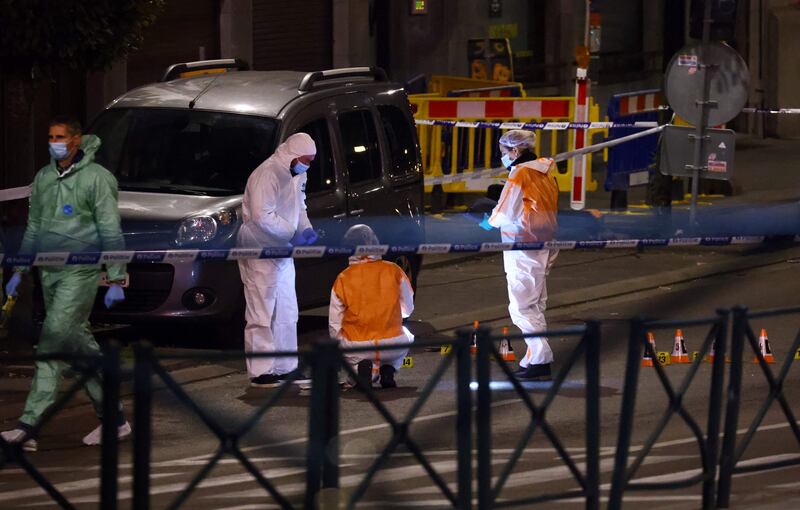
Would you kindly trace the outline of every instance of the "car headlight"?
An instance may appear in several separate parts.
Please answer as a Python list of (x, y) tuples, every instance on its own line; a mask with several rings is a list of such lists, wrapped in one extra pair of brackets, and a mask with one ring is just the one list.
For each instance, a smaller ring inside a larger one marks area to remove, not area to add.
[(235, 211), (231, 209), (223, 209), (212, 214), (193, 217), (185, 219), (177, 229), (176, 244), (180, 246), (208, 243), (213, 240), (219, 235), (230, 231), (235, 227), (237, 219), (237, 215)]
[(218, 222), (213, 216), (199, 216), (185, 219), (178, 228), (176, 242), (180, 245), (199, 243), (204, 243), (212, 240), (217, 235), (218, 227)]

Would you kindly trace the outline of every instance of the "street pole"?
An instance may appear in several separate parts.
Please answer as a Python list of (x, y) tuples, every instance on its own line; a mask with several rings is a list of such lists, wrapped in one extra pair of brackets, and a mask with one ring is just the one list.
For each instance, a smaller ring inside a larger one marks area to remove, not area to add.
[(700, 108), (700, 119), (695, 128), (694, 140), (694, 163), (692, 167), (692, 180), (690, 206), (689, 230), (696, 230), (697, 199), (699, 188), (699, 181), (700, 171), (708, 167), (702, 163), (706, 139), (706, 125), (708, 121), (708, 109), (716, 105), (716, 101), (709, 101), (710, 85), (710, 75), (709, 71), (712, 66), (705, 63), (705, 51), (710, 38), (712, 6), (712, 0), (705, 0), (704, 5), (703, 30), (702, 43), (699, 50), (698, 66), (703, 74), (703, 82), (702, 97), (697, 103)]

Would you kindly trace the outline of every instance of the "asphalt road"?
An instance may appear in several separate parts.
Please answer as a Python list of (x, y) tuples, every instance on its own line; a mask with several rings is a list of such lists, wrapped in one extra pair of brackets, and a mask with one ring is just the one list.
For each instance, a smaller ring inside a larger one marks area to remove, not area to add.
[[(656, 253), (616, 252), (563, 254), (550, 280), (552, 311), (548, 314), (551, 327), (560, 328), (591, 318), (603, 319), (601, 367), (601, 467), (604, 499), (608, 494), (620, 408), (628, 325), (625, 319), (638, 314), (667, 319), (689, 319), (710, 316), (717, 307), (745, 303), (755, 310), (798, 304), (798, 258), (793, 251), (755, 254), (709, 248)], [(509, 324), (504, 314), (505, 290), (501, 264), (496, 255), (430, 269), (421, 274), (414, 328), (420, 338), (446, 340), (456, 326), (477, 319), (493, 327)], [(218, 443), (197, 416), (162, 386), (155, 394), (151, 489), (153, 509), (167, 507), (215, 452)], [(302, 501), (309, 393), (295, 386), (259, 420), (258, 424), (242, 441), (245, 453), (287, 499)], [(99, 450), (80, 446), (80, 437), (96, 425), (88, 404), (77, 404), (64, 411), (45, 429), (39, 451), (29, 458), (78, 508), (98, 507)], [(242, 359), (233, 361), (176, 365), (170, 373), (214, 419), (232, 429), (256, 412), (275, 390), (248, 389)], [(357, 490), (366, 470), (390, 439), (391, 430), (371, 404), (356, 391), (344, 391), (341, 404), (341, 488), (337, 497), (346, 498)], [(372, 482), (359, 508), (445, 507), (446, 500), (406, 448), (401, 446)], [(446, 482), (454, 482), (456, 469), (454, 372), (448, 369), (409, 430)], [(577, 483), (540, 431), (528, 444), (498, 498), (507, 499), (577, 488)], [(269, 497), (234, 458), (226, 457), (213, 469), (185, 503), (184, 508), (275, 508)], [(636, 480), (667, 481), (694, 474), (700, 467), (699, 453), (689, 427), (674, 416), (637, 473)], [(800, 467), (735, 476), (732, 508), (788, 508), (800, 506)], [(492, 428), (493, 476), (502, 471), (530, 418), (520, 398), (495, 370), (493, 389)], [(547, 414), (548, 422), (581, 468), (585, 429), (583, 368), (580, 362), (571, 372)], [(436, 352), (413, 349), (414, 367), (398, 373), (399, 389), (377, 391), (380, 399), (395, 417), (403, 417), (412, 407), (437, 364), (444, 359)], [(800, 455), (800, 449), (779, 409), (773, 404), (744, 459), (782, 459)], [(634, 450), (641, 447), (665, 408), (666, 396), (652, 369), (642, 369), (632, 441)], [(0, 472), (0, 508), (51, 507), (54, 503), (19, 469), (9, 465)], [(673, 491), (626, 493), (627, 508), (699, 508), (700, 486)], [(744, 397), (739, 429), (745, 429), (761, 404), (768, 388), (756, 364), (744, 366)], [(778, 365), (786, 359), (788, 346), (800, 328), (800, 316), (790, 319), (771, 318), (752, 326), (767, 328)], [(704, 427), (708, 405), (710, 365), (702, 364), (683, 401), (687, 410)], [(2, 403), (4, 424), (21, 406), (26, 379), (3, 381)], [(131, 461), (130, 442), (121, 447), (120, 498), (124, 507), (130, 499)], [(800, 361), (794, 362), (783, 391), (791, 404), (800, 402)], [(596, 293), (591, 299), (574, 299), (568, 292), (612, 286), (620, 280), (639, 283), (623, 291)], [(303, 339), (320, 334), (326, 323), (317, 310), (302, 317)], [(552, 337), (557, 369), (575, 345), (575, 339)], [(689, 327), (683, 329), (689, 351), (697, 349), (707, 330)], [(551, 383), (527, 383), (526, 388), (535, 402), (541, 402)], [(665, 369), (675, 387), (690, 369), (673, 364)], [(672, 332), (657, 335), (658, 350), (671, 350)], [(571, 500), (547, 505), (579, 506), (583, 503)], [(719, 275), (709, 267), (726, 268)], [(130, 409), (130, 394), (124, 400)]]

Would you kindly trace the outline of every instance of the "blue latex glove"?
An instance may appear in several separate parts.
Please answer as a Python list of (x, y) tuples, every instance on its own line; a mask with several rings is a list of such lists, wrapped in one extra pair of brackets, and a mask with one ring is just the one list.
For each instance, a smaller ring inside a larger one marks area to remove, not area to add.
[(309, 227), (305, 229), (302, 233), (303, 238), (306, 240), (306, 244), (309, 245), (313, 244), (318, 238), (318, 234), (316, 233), (314, 229)]
[(111, 284), (105, 295), (104, 299), (104, 303), (106, 308), (110, 309), (117, 303), (125, 300), (124, 289), (118, 284)]
[(17, 296), (17, 288), (21, 280), (21, 273), (15, 272), (7, 284), (5, 289), (6, 295), (11, 296)]
[(290, 241), (291, 246), (303, 246), (307, 244), (306, 240), (303, 234), (303, 232), (296, 232)]
[(485, 230), (489, 231), (496, 228), (489, 224), (489, 215), (485, 213), (482, 220), (479, 224), (479, 226)]

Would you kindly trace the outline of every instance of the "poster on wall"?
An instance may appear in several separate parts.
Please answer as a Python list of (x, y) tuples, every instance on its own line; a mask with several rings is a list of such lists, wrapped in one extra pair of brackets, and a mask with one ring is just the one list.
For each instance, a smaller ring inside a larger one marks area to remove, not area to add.
[(513, 64), (513, 56), (509, 40), (505, 38), (490, 38), (488, 39), (469, 39), (467, 43), (468, 49), (468, 58), (470, 69), (470, 78), (477, 79), (503, 81), (514, 81)]

